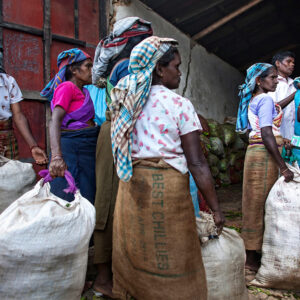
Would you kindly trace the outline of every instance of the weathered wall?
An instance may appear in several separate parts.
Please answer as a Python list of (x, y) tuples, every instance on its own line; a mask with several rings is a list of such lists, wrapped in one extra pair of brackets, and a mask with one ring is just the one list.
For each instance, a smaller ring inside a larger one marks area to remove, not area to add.
[(181, 54), (182, 64), (181, 68), (182, 74), (180, 86), (177, 92), (182, 95), (190, 99), (193, 103), (197, 111), (208, 118), (213, 118), (222, 123), (225, 116), (236, 116), (238, 104), (237, 89), (238, 85), (242, 82), (243, 78), (240, 72), (216, 56), (207, 52), (205, 48), (198, 44), (196, 44), (186, 35), (138, 0), (132, 0), (130, 4), (126, 5), (123, 1), (113, 1), (112, 12), (114, 16), (113, 20), (118, 20), (125, 17), (132, 16), (138, 16), (152, 22), (155, 35), (175, 38), (179, 43), (179, 49)]

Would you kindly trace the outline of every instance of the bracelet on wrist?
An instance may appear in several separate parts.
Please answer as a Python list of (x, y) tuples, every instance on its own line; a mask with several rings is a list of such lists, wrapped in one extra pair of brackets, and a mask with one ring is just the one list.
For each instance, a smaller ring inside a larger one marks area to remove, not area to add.
[(30, 151), (33, 151), (31, 150), (35, 148), (36, 147), (40, 147), (38, 145), (34, 145), (30, 147)]
[(51, 156), (51, 161), (58, 160), (59, 159), (63, 159), (62, 155), (58, 154), (59, 155), (56, 155), (52, 157)]
[(289, 170), (287, 167), (286, 169), (285, 169), (282, 171), (281, 172), (282, 174)]

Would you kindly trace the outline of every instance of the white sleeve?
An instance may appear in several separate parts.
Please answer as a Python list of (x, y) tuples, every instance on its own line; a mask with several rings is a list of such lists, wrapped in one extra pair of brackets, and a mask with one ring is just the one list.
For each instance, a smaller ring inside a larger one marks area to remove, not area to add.
[(17, 103), (23, 100), (23, 96), (21, 91), (15, 79), (11, 76), (10, 75), (8, 80), (9, 82), (9, 89), (10, 103), (12, 104)]

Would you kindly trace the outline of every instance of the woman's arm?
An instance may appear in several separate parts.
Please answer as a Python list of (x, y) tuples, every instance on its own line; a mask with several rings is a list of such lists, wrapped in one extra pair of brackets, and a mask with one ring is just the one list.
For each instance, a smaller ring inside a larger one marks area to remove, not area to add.
[(28, 122), (24, 114), (22, 113), (20, 104), (18, 103), (13, 103), (15, 104), (11, 104), (11, 108), (13, 117), (13, 119), (18, 129), (28, 145), (30, 147), (32, 155), (37, 164), (46, 164), (48, 161), (46, 153), (37, 145), (37, 143), (32, 135)]
[(53, 178), (56, 177), (63, 177), (64, 173), (67, 168), (67, 166), (63, 159), (62, 155), (60, 142), (61, 134), (61, 127), (62, 121), (66, 113), (64, 109), (59, 106), (56, 106), (53, 111), (51, 120), (49, 124), (50, 143), (51, 149), (51, 161), (49, 167), (50, 174)]
[(272, 127), (271, 126), (261, 127), (261, 134), (263, 142), (265, 146), (268, 151), (272, 156), (280, 169), (281, 174), (285, 177), (285, 181), (288, 182), (292, 180), (293, 180), (293, 172), (290, 171), (286, 165), (278, 150), (278, 147), (274, 136), (272, 131)]
[(297, 119), (299, 123), (300, 121), (300, 103), (299, 106), (297, 108)]
[(282, 110), (284, 108), (293, 101), (294, 97), (296, 92), (293, 92), (292, 94), (278, 102), (277, 104), (281, 106)]
[(215, 190), (213, 180), (211, 175), (210, 170), (202, 151), (199, 140), (199, 134), (197, 130), (192, 132), (181, 136), (181, 141), (183, 150), (187, 161), (188, 167), (195, 181), (197, 186), (203, 195), (208, 205), (214, 213), (215, 224), (221, 232), (225, 220), (223, 215), (220, 209)]

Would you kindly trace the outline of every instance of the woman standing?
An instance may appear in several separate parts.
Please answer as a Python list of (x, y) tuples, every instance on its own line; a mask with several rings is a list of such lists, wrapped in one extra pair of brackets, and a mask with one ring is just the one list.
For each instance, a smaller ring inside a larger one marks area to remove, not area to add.
[(179, 69), (181, 59), (174, 40), (155, 37), (149, 37), (136, 46), (131, 53), (129, 67), (129, 75), (120, 80), (111, 93), (112, 99), (112, 143), (114, 160), (120, 181), (114, 217), (113, 240), (113, 265), (114, 283), (113, 292), (119, 299), (126, 299), (130, 295), (137, 299), (206, 299), (206, 283), (199, 240), (197, 235), (193, 205), (189, 191), (189, 180), (188, 169), (192, 174), (198, 187), (202, 192), (214, 213), (214, 220), (220, 232), (225, 221), (219, 207), (211, 175), (199, 143), (200, 122), (190, 101), (171, 91), (179, 86), (181, 73)]
[[(54, 78), (41, 93), (43, 96), (47, 96), (51, 102), (52, 116), (49, 127), (50, 134), (51, 154), (51, 160), (49, 166), (49, 170), (52, 177), (63, 177), (66, 169), (71, 172), (82, 195), (94, 204), (95, 190), (95, 153), (99, 127), (95, 127), (93, 120), (95, 112), (93, 104), (88, 91), (83, 86), (92, 83), (92, 77), (91, 71), (93, 64), (90, 56), (81, 50), (75, 48), (63, 52), (58, 55), (58, 63), (59, 71)], [(51, 191), (57, 196), (69, 201), (73, 201), (73, 195), (67, 194), (63, 190), (67, 184), (65, 178), (57, 178), (51, 182)]]
[[(112, 239), (113, 217), (118, 188), (119, 179), (116, 173), (112, 155), (111, 134), (111, 121), (110, 110), (105, 111), (106, 121), (102, 124), (97, 143), (96, 158), (96, 194), (95, 198), (96, 220), (96, 224), (94, 234), (94, 247), (95, 251), (94, 258), (94, 263), (97, 267), (98, 273), (93, 285), (93, 289), (96, 295), (103, 294), (108, 296), (112, 296)], [(93, 70), (93, 80), (95, 84), (102, 86), (101, 83), (106, 82), (106, 105), (111, 104), (110, 93), (111, 89), (117, 84), (119, 80), (128, 74), (129, 58), (132, 48), (144, 39), (152, 35), (151, 23), (137, 17), (130, 17), (119, 20), (115, 23), (112, 33), (100, 42), (96, 49)]]
[(261, 251), (264, 231), (264, 207), (266, 199), (270, 190), (278, 178), (279, 172), (285, 177), (285, 181), (288, 182), (293, 179), (293, 174), (287, 167), (280, 153), (283, 144), (283, 140), (280, 134), (280, 126), (282, 118), (282, 108), (277, 104), (275, 105), (272, 98), (266, 93), (275, 91), (278, 82), (277, 77), (277, 71), (275, 67), (269, 64), (261, 63), (257, 63), (248, 68), (245, 84), (240, 87), (240, 95), (241, 100), (238, 114), (237, 127), (237, 131), (247, 131), (248, 121), (250, 126), (249, 143), (246, 154), (244, 166), (243, 191), (242, 207), (243, 215), (243, 224), (242, 233), (245, 244), (247, 258), (246, 263), (246, 267), (257, 272), (260, 262), (260, 254), (256, 251)]

